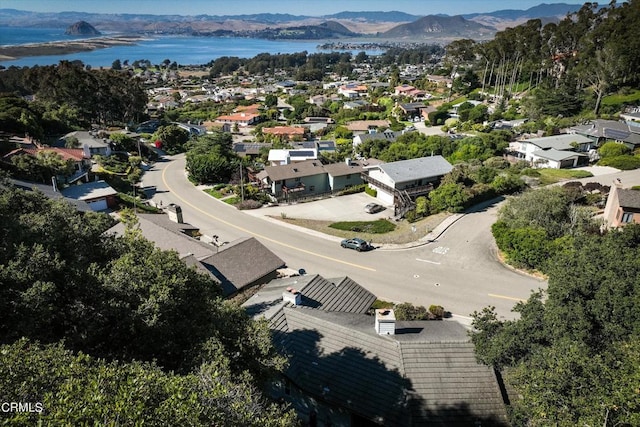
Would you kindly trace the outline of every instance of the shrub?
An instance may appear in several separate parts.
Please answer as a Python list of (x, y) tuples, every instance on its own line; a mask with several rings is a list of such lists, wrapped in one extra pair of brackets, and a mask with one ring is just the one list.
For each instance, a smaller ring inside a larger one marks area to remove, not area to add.
[(430, 313), (437, 319), (442, 319), (445, 315), (445, 311), (443, 307), (439, 305), (430, 305), (429, 310)]
[(374, 221), (362, 221), (340, 222), (330, 224), (329, 227), (340, 230), (348, 231), (372, 233), (373, 234), (384, 234), (393, 231), (397, 226), (385, 219), (381, 219)]
[(628, 155), (623, 155), (621, 156), (603, 158), (597, 164), (603, 166), (608, 166), (623, 170), (628, 170), (640, 168), (640, 158)]
[(365, 183), (360, 185), (358, 185), (347, 187), (337, 193), (340, 195), (346, 195), (359, 193), (365, 191), (366, 193), (366, 188), (368, 188)]
[(262, 207), (263, 205), (262, 203), (256, 200), (250, 199), (241, 202), (236, 205), (236, 208), (240, 210), (253, 209), (257, 209)]
[(365, 186), (365, 193), (373, 197), (377, 197), (377, 190), (368, 186)]
[(417, 320), (429, 320), (430, 318), (429, 313), (424, 306), (415, 306), (410, 303), (402, 303), (395, 305), (394, 310), (396, 320), (404, 321)]
[(415, 209), (413, 209), (408, 211), (404, 214), (404, 218), (409, 222), (412, 223), (418, 220), (419, 219), (419, 215), (417, 213)]
[(598, 152), (602, 158), (617, 157), (629, 154), (631, 151), (628, 147), (623, 144), (615, 142), (607, 142), (602, 145), (598, 150)]

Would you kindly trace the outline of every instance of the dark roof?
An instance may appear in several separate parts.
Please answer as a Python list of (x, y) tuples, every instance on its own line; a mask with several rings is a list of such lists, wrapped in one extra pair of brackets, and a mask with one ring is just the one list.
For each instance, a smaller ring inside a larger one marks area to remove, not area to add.
[(233, 148), (234, 152), (238, 153), (251, 154), (256, 155), (260, 153), (260, 149), (265, 148), (272, 149), (272, 143), (234, 143)]
[[(455, 321), (426, 321), (396, 322), (396, 335), (378, 335), (375, 331), (375, 318), (367, 314), (376, 297), (348, 277), (328, 280), (318, 275), (294, 277), (273, 281), (264, 287), (243, 305), (253, 317), (266, 317), (274, 334), (274, 343), (281, 351), (289, 356), (290, 364), (286, 374), (293, 382), (314, 397), (342, 407), (385, 425), (473, 425), (477, 420), (491, 421), (488, 425), (506, 425), (506, 413), (496, 377), (491, 369), (476, 362), (473, 346), (470, 342), (465, 328)], [(282, 301), (282, 293), (291, 288), (299, 290), (302, 296), (300, 307)]]
[(277, 181), (299, 177), (303, 177), (326, 173), (322, 164), (319, 160), (308, 160), (291, 164), (274, 166), (266, 166), (264, 170), (265, 174), (273, 181)]
[(619, 206), (625, 208), (640, 209), (640, 190), (626, 189), (618, 189)]
[[(506, 411), (495, 375), (491, 368), (478, 364), (475, 358), (474, 349), (461, 325), (452, 321), (424, 321), (400, 322), (396, 325), (397, 335), (378, 335), (374, 328), (374, 317), (362, 314), (331, 312), (301, 307), (284, 307), (288, 330), (278, 342), (290, 356), (290, 365), (287, 374), (298, 386), (316, 397), (351, 410), (369, 419), (375, 420), (385, 425), (472, 425), (476, 419), (492, 419), (506, 423)], [(450, 408), (466, 408), (456, 412)]]
[(200, 260), (221, 283), (223, 294), (228, 295), (274, 272), (285, 265), (285, 262), (267, 248), (254, 237), (249, 237), (232, 242), (219, 252)]
[[(167, 215), (142, 214), (138, 214), (138, 226), (144, 238), (154, 243), (155, 246), (163, 250), (173, 250), (177, 252), (181, 258), (192, 255), (197, 259), (201, 259), (209, 256), (214, 253), (215, 249), (214, 247), (189, 236), (183, 232), (185, 231), (197, 229), (189, 224), (178, 224), (170, 220)], [(118, 223), (106, 232), (118, 235), (124, 235), (125, 227), (124, 223)]]

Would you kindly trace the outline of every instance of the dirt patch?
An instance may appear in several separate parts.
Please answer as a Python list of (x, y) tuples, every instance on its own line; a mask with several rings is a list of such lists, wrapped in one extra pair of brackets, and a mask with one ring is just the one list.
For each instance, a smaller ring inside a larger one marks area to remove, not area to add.
[(446, 218), (450, 215), (446, 213), (440, 213), (425, 218), (419, 221), (412, 223), (403, 220), (395, 223), (397, 228), (394, 231), (383, 234), (359, 233), (334, 229), (328, 226), (336, 221), (328, 221), (305, 219), (301, 219), (288, 217), (284, 218), (280, 216), (270, 216), (273, 218), (294, 225), (320, 232), (325, 234), (343, 238), (350, 238), (355, 236), (374, 243), (375, 244), (404, 244), (413, 242), (423, 237), (430, 232)]

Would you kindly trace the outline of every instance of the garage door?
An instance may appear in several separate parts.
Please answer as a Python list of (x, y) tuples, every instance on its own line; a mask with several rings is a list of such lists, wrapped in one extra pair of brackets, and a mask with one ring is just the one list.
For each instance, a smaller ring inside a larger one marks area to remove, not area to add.
[(99, 200), (87, 201), (87, 203), (93, 211), (100, 211), (105, 210), (108, 208), (106, 199), (97, 199)]

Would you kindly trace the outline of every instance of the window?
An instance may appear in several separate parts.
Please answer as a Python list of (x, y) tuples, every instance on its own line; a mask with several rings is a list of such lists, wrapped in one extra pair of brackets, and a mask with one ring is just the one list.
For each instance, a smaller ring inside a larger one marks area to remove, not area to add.
[(629, 212), (623, 212), (621, 222), (624, 223), (631, 223), (633, 220), (633, 213)]
[(296, 177), (295, 180), (295, 182), (301, 182), (301, 178), (300, 177)]
[(315, 191), (315, 186), (309, 186), (309, 191), (311, 192)]

